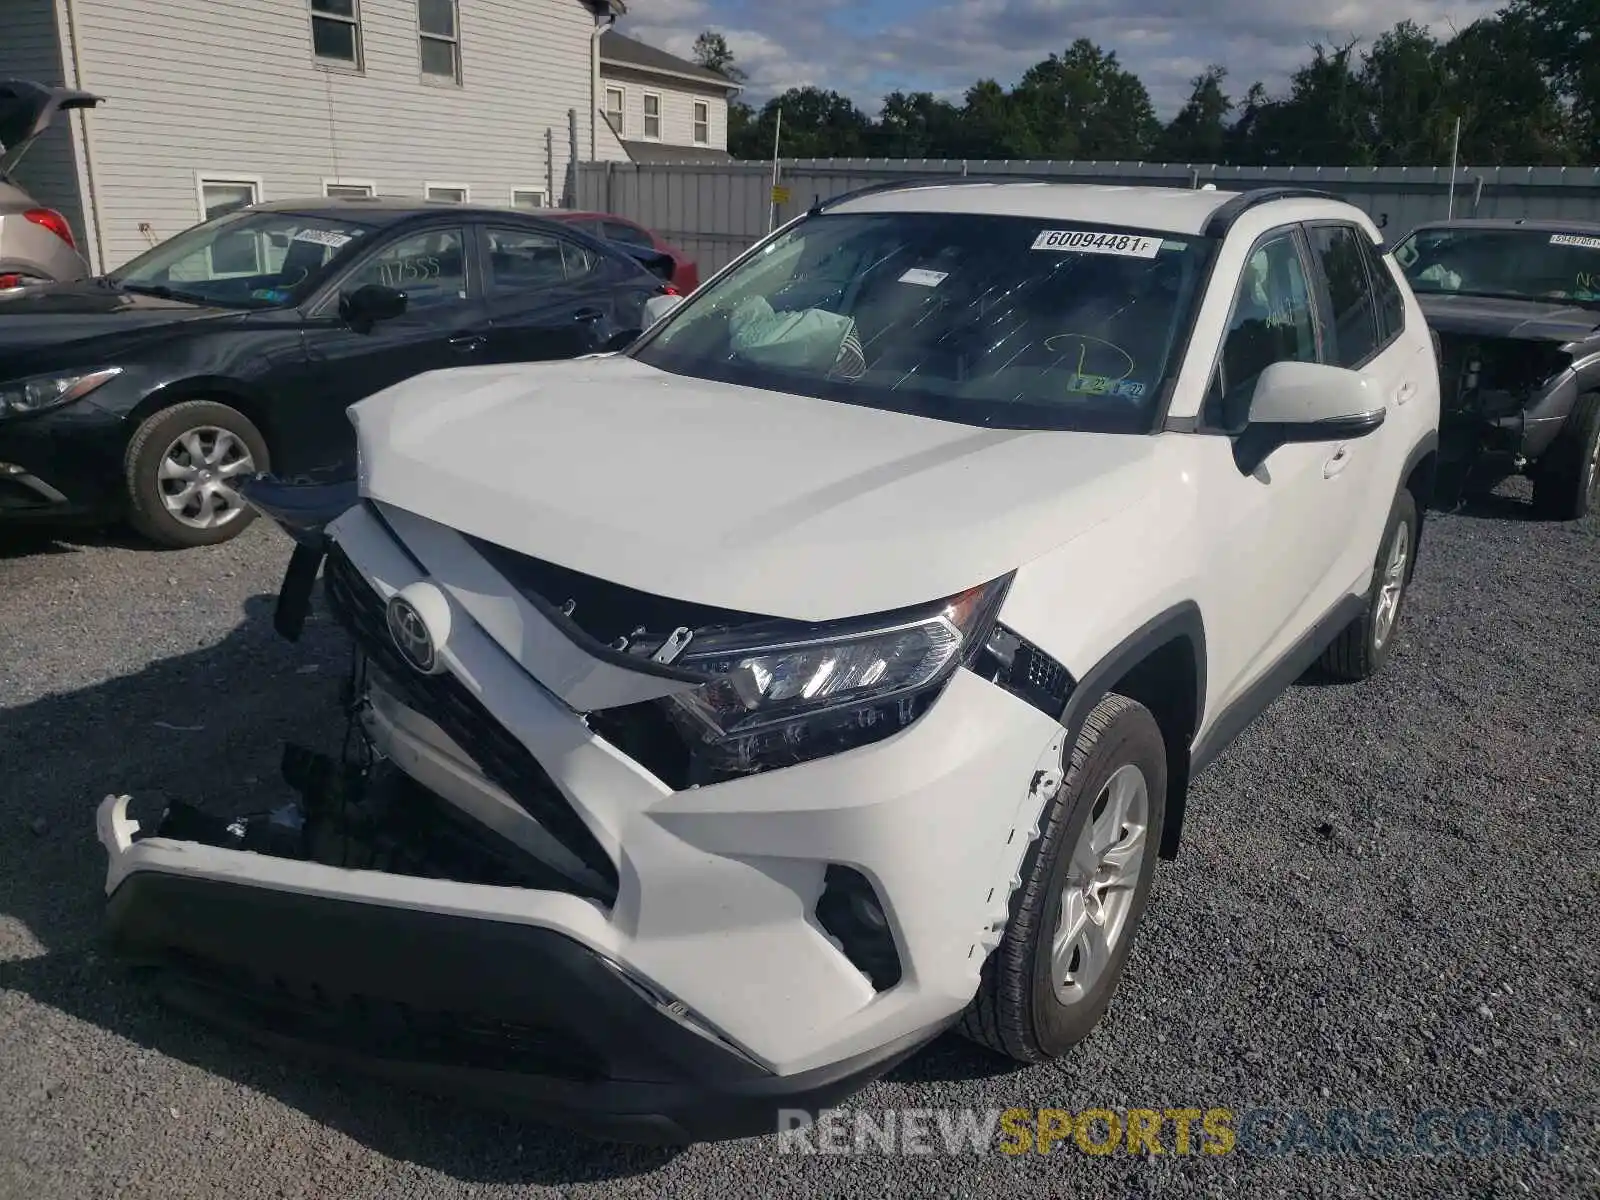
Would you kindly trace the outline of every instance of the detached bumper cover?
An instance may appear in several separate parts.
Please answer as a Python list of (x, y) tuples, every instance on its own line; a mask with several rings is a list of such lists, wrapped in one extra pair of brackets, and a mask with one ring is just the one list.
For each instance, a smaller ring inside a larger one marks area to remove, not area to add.
[(547, 929), (326, 898), (155, 872), (135, 872), (109, 898), (109, 927), (119, 958), (149, 973), (162, 996), (179, 1008), (268, 1045), (289, 1048), (430, 1091), (485, 1102), (596, 1135), (635, 1141), (674, 1143), (774, 1133), (781, 1108), (816, 1110), (839, 1102), (941, 1032), (940, 1025), (865, 1056), (796, 1075), (779, 1077), (670, 1016), (616, 966), (572, 939)]

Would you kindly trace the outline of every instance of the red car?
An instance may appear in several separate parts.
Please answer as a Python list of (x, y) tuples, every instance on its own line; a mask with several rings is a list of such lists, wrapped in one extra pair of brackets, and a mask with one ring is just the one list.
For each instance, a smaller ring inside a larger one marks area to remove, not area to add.
[(539, 209), (534, 215), (575, 225), (592, 235), (605, 240), (648, 247), (671, 256), (675, 264), (671, 284), (686, 297), (700, 285), (698, 266), (677, 249), (649, 230), (630, 220), (613, 214), (559, 209)]

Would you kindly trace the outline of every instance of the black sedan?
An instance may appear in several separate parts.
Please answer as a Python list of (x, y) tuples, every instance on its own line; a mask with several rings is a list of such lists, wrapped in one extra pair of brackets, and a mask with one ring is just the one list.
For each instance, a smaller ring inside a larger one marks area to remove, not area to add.
[(171, 548), (213, 544), (234, 537), (254, 517), (234, 483), (268, 469), (281, 478), (337, 479), (354, 475), (354, 438), (346, 407), (410, 376), (440, 368), (566, 358), (622, 348), (648, 323), (644, 306), (654, 297), (670, 293), (671, 258), (651, 250), (609, 244), (570, 227), (507, 210), (377, 199), (343, 199), (256, 205), (217, 217), (166, 241), (104, 278), (32, 288), (0, 300), (0, 521), (127, 520), (148, 539)]

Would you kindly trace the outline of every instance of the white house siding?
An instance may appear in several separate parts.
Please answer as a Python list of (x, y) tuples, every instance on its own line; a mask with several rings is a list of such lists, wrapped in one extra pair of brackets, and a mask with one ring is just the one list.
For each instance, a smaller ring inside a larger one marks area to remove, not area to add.
[[(644, 97), (646, 93), (659, 94), (662, 99), (662, 143), (670, 145), (688, 147), (696, 146), (693, 135), (693, 108), (696, 101), (708, 102), (710, 110), (710, 142), (705, 148), (722, 151), (727, 149), (728, 117), (727, 92), (712, 85), (699, 86), (688, 80), (675, 79), (602, 63), (602, 77), (605, 86), (624, 89), (624, 127), (620, 136), (627, 141), (646, 141), (644, 121)], [(602, 89), (600, 106), (605, 109), (605, 97)]]
[[(62, 44), (57, 30), (54, 0), (0, 0), (0, 78), (23, 78), (57, 88), (66, 84)], [(15, 172), (17, 183), (42, 204), (60, 211), (70, 222), (80, 247), (86, 246), (86, 233), (71, 132), (72, 117), (60, 117), (30, 149)]]
[[(467, 186), (473, 203), (510, 204), (513, 191), (545, 188), (553, 174), (557, 202), (568, 165), (568, 110), (577, 109), (583, 153), (589, 107), (592, 13), (580, 0), (459, 0), (462, 86), (424, 81), (420, 71), (416, 0), (359, 0), (363, 70), (321, 65), (313, 57), (308, 0), (164, 0), (75, 0), (83, 62), (83, 85), (108, 99), (93, 115), (96, 187), (110, 268), (200, 220), (199, 178), (256, 180), (263, 201), (322, 195), (328, 180), (372, 184), (379, 194), (422, 197), (425, 185)], [(555, 130), (553, 172), (547, 171), (546, 130)], [(601, 156), (622, 157), (621, 149), (601, 146)]]

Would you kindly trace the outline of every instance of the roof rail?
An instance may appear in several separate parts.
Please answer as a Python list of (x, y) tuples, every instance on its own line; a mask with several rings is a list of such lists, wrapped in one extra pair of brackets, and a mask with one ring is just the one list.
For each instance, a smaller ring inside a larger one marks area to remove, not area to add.
[[(924, 175), (906, 176), (873, 184), (828, 198), (816, 200), (809, 211), (809, 215), (816, 215), (833, 206), (870, 195), (893, 191), (938, 186), (955, 186), (973, 184), (1040, 183), (1091, 185), (1097, 180), (1068, 175), (1019, 172), (1005, 172), (985, 174), (945, 175), (930, 172)], [(1190, 190), (1188, 184), (1184, 183), (1181, 190)], [(1147, 186), (1164, 186), (1158, 182)]]
[(1235, 195), (1211, 213), (1203, 230), (1204, 237), (1222, 237), (1244, 213), (1262, 204), (1284, 199), (1322, 199), (1341, 200), (1336, 194), (1322, 190), (1289, 186), (1273, 186), (1254, 189)]

